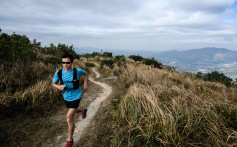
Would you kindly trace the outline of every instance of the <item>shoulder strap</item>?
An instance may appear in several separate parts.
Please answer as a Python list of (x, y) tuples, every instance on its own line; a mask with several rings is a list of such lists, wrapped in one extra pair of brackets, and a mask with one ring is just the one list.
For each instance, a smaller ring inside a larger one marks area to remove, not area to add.
[(63, 84), (62, 75), (62, 70), (61, 68), (58, 72), (58, 76), (61, 84)]
[(73, 68), (73, 82), (72, 80), (73, 84), (73, 90), (75, 90), (79, 88), (79, 80), (77, 80), (77, 69), (75, 68)]
[(73, 68), (73, 80), (77, 80), (77, 69), (75, 68)]

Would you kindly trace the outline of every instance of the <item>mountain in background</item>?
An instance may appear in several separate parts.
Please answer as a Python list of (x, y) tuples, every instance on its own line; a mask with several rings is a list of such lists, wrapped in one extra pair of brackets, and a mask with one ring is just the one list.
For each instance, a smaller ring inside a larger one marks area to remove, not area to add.
[(158, 60), (162, 62), (168, 63), (171, 62), (193, 62), (200, 63), (198, 62), (205, 63), (225, 63), (236, 62), (237, 60), (237, 51), (234, 51), (223, 48), (220, 48), (210, 47), (198, 49), (194, 49), (179, 51), (175, 50), (171, 51), (166, 51), (162, 52), (156, 51), (139, 50), (117, 49), (104, 49), (96, 48), (84, 47), (82, 48), (76, 48), (75, 51), (80, 54), (90, 53), (97, 52), (112, 52), (114, 56), (115, 55), (123, 55), (127, 56), (132, 55), (139, 55), (145, 57), (154, 57)]
[(164, 52), (157, 54), (156, 53), (156, 58), (162, 60), (160, 61), (169, 62), (189, 62), (194, 63), (192, 62), (199, 63), (227, 63), (236, 62), (237, 60), (237, 51), (233, 51), (223, 48), (216, 48), (213, 47), (209, 48), (193, 49), (182, 51), (175, 51), (177, 50)]
[(85, 47), (81, 47), (79, 48), (75, 48), (75, 51), (79, 54), (83, 54), (97, 52), (101, 53), (102, 52), (112, 52), (113, 54), (113, 56), (122, 55), (126, 56), (127, 57), (131, 55), (139, 55), (146, 58), (151, 57), (156, 57), (153, 55), (156, 55), (162, 52), (156, 51), (151, 51), (143, 50), (139, 50), (123, 49), (105, 49), (99, 48)]
[(170, 51), (159, 53), (155, 55), (155, 58), (164, 64), (175, 67), (177, 70), (182, 71), (195, 73), (200, 72), (205, 73), (209, 73), (213, 71), (217, 71), (221, 73), (223, 73), (227, 76), (233, 79), (237, 79), (237, 51), (234, 51), (223, 48), (219, 48), (209, 47), (210, 48), (193, 49), (182, 51)]
[(175, 50), (171, 51), (158, 52), (158, 51), (136, 50), (132, 50), (110, 49), (88, 48), (79, 48), (75, 49), (76, 52), (80, 54), (90, 53), (97, 52), (112, 52), (114, 56), (119, 55), (123, 55), (127, 56), (132, 55), (139, 55), (146, 58), (150, 57), (154, 57), (155, 58), (163, 64), (174, 67), (179, 71), (182, 71), (195, 73), (199, 72), (206, 73), (214, 71), (217, 71), (225, 74), (225, 75), (234, 79), (237, 78), (237, 51), (234, 51), (223, 48), (207, 47), (205, 48), (198, 49), (194, 49), (179, 51)]

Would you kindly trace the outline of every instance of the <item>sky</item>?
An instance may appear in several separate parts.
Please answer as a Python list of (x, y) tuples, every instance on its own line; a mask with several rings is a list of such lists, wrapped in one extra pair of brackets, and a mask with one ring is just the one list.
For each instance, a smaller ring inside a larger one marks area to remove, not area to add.
[(160, 51), (194, 49), (208, 47), (226, 48), (237, 51), (237, 0), (59, 0), (55, 1), (45, 0), (1, 0), (0, 25), (2, 32), (10, 34), (14, 32), (18, 34), (25, 35), (32, 40), (35, 39), (43, 46), (48, 46), (52, 43), (56, 45), (59, 43), (68, 45), (72, 45), (76, 48), (81, 47), (86, 47), (110, 49), (137, 50), (145, 50)]

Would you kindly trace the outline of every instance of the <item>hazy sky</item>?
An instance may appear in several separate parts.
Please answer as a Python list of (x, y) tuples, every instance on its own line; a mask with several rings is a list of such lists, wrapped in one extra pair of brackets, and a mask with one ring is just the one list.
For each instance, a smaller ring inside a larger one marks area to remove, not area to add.
[(155, 50), (160, 51), (178, 49), (178, 50), (199, 48), (206, 47), (223, 47), (228, 49), (237, 50), (237, 0), (59, 0), (55, 1), (45, 0), (1, 0), (0, 23), (0, 27), (3, 32), (10, 34), (14, 32), (18, 34), (27, 35), (31, 40), (36, 39), (43, 44), (41, 46), (47, 46), (51, 43), (57, 44), (62, 43), (76, 47), (93, 47), (100, 48), (123, 49)]

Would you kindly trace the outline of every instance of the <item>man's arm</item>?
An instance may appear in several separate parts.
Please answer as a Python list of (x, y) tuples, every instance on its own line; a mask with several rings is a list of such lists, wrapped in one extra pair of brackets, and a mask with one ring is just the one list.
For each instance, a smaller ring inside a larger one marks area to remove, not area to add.
[(52, 82), (52, 86), (57, 89), (62, 91), (63, 90), (64, 90), (66, 86), (64, 85), (60, 85), (53, 83)]
[(87, 83), (88, 79), (88, 74), (87, 71), (83, 77), (84, 81), (83, 88), (83, 90), (86, 90), (88, 87)]
[(64, 85), (60, 85), (58, 84), (59, 80), (58, 73), (59, 75), (59, 71), (57, 71), (57, 73), (56, 71), (52, 80), (52, 86), (57, 89), (62, 91), (63, 90), (64, 90), (66, 86)]

